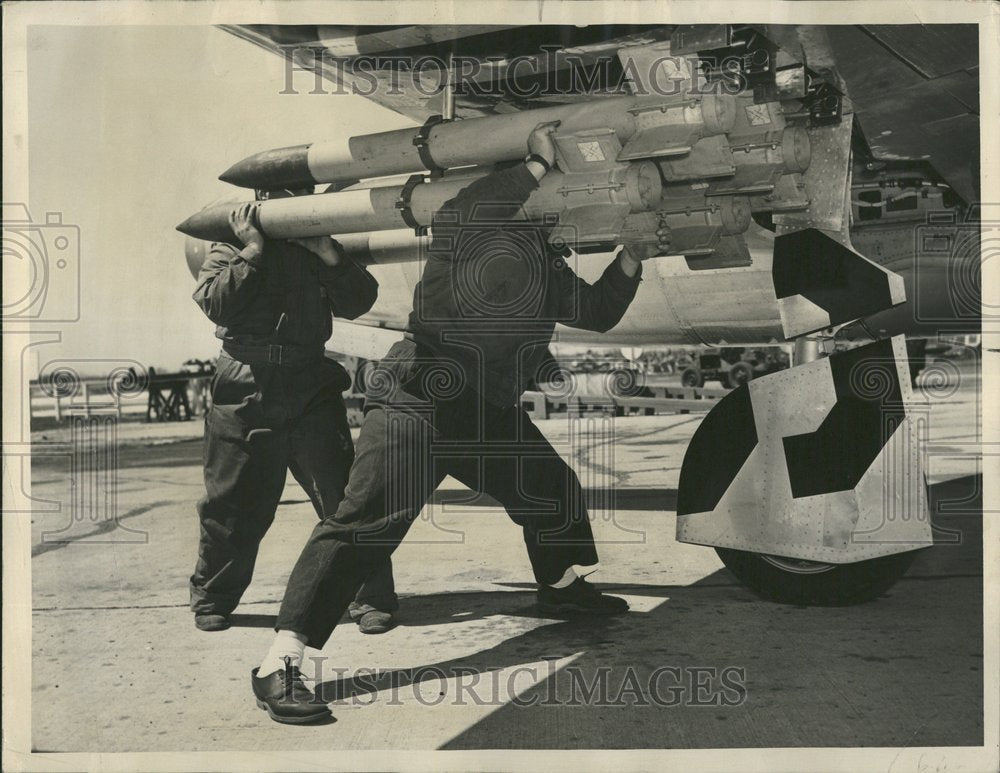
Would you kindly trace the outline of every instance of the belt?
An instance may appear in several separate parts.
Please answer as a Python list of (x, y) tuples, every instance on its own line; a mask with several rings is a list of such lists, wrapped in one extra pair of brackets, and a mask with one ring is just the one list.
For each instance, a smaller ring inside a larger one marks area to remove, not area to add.
[(290, 344), (243, 344), (227, 341), (222, 346), (223, 351), (234, 359), (249, 365), (288, 366), (298, 366), (322, 360), (324, 356), (324, 349), (323, 345), (315, 346), (305, 346)]

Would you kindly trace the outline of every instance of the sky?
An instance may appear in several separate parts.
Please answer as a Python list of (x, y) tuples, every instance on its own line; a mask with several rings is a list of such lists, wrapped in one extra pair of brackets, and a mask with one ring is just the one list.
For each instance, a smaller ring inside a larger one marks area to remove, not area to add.
[(268, 148), (305, 143), (342, 133), (353, 135), (414, 125), (412, 121), (354, 95), (308, 94), (311, 76), (302, 75), (300, 95), (283, 94), (285, 71), (281, 58), (213, 27), (100, 27), (36, 26), (28, 31), (29, 208), (34, 222), (44, 222), (47, 212), (61, 212), (64, 223), (80, 227), (80, 321), (63, 326), (61, 343), (46, 345), (45, 359), (60, 357), (101, 360), (127, 358), (162, 369), (176, 369), (185, 359), (215, 357), (219, 348), (213, 326), (191, 299), (195, 283), (184, 261), (184, 238), (174, 227), (189, 215), (221, 197), (242, 191), (217, 180), (217, 175), (245, 156)]

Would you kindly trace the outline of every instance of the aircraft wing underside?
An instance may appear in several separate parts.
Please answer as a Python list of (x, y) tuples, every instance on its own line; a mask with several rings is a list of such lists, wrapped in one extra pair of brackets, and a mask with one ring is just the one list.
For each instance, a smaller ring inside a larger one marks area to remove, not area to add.
[[(286, 58), (299, 89), (327, 83), (331, 92), (357, 93), (424, 126), (400, 138), (400, 151), (416, 158), (411, 144), (421, 149), (418, 164), (365, 174), (377, 152), (352, 145), (346, 157), (338, 149), (347, 138), (263, 153), (242, 163), (244, 171), (258, 162), (282, 170), (273, 153), (296, 152), (311, 165), (305, 180), (364, 195), (369, 187), (397, 185), (417, 171), (432, 183), (442, 170), (423, 166), (446, 146), (440, 114), (459, 128), (467, 119), (507, 120), (522, 111), (571, 109), (577, 103), (613, 116), (613, 104), (657, 85), (664, 57), (691, 62), (688, 83), (724, 85), (735, 68), (741, 79), (735, 98), (736, 122), (723, 130), (657, 121), (655, 110), (641, 102), (634, 135), (611, 134), (610, 183), (625, 167), (656, 164), (662, 178), (662, 200), (642, 210), (611, 196), (609, 204), (561, 205), (560, 226), (586, 238), (574, 245), (579, 275), (596, 279), (615, 244), (649, 242), (658, 227), (670, 227), (674, 257), (647, 262), (640, 295), (611, 337), (622, 342), (707, 344), (780, 342), (878, 315), (880, 335), (914, 332), (906, 297), (917, 297), (937, 325), (954, 314), (938, 283), (917, 284), (912, 229), (926, 209), (979, 201), (978, 41), (976, 25), (841, 25), (829, 27), (765, 25), (643, 25), (561, 26), (433, 25), (346, 27), (307, 25), (226, 25), (222, 29)], [(396, 224), (333, 230), (354, 258), (372, 266), (383, 288), (378, 305), (360, 322), (403, 330), (427, 237), (414, 232), (413, 189), (402, 185), (395, 208), (411, 210)], [(595, 192), (590, 169), (573, 168), (565, 151), (593, 143), (594, 127), (568, 131), (558, 161), (572, 190)], [(192, 218), (179, 228), (202, 239), (213, 240), (211, 212)], [(284, 218), (286, 231), (316, 218), (314, 214)], [(354, 178), (330, 172), (330, 167), (361, 170)], [(978, 276), (973, 249), (963, 271)], [(915, 212), (898, 212), (915, 198), (922, 202)], [(319, 197), (337, 219), (332, 197)], [(934, 270), (949, 270), (947, 255)], [(224, 177), (244, 187), (264, 187)], [(397, 216), (382, 209), (387, 224)], [(434, 186), (416, 186), (422, 195)]]
[[(449, 56), (484, 63), (480, 71), (466, 75), (455, 95), (455, 117), (470, 118), (548, 106), (552, 104), (627, 93), (626, 74), (617, 55), (619, 48), (671, 40), (676, 25), (529, 26), (461, 25), (418, 25), (391, 27), (339, 27), (315, 25), (224, 25), (222, 29), (292, 60), (295, 65), (343, 86), (357, 83), (372, 101), (420, 122), (443, 110), (440, 95), (431, 93), (443, 78), (433, 62), (447, 62)], [(978, 34), (976, 25), (960, 25), (834, 25), (821, 28), (786, 25), (755, 25), (755, 29), (790, 52), (802, 51), (810, 67), (835, 68), (843, 80), (875, 159), (930, 159), (937, 170), (967, 201), (978, 201), (979, 110), (978, 87)], [(400, 74), (393, 61), (426, 61), (424, 72)], [(815, 30), (822, 29), (826, 39), (821, 42)]]

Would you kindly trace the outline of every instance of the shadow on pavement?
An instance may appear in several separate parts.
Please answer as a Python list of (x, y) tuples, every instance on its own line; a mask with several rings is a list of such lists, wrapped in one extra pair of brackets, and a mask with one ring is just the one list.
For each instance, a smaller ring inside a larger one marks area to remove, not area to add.
[[(402, 599), (401, 627), (446, 626), (440, 637), (456, 637), (449, 624), (493, 617), (536, 617), (542, 624), (470, 654), (413, 668), (377, 670), (321, 683), (316, 690), (327, 702), (380, 694), (385, 702), (418, 695), (417, 685), (436, 679), (443, 701), (470, 700), (456, 685), (508, 679), (506, 688), (485, 701), (489, 712), (440, 747), (444, 749), (507, 748), (589, 748), (598, 738), (603, 748), (710, 748), (808, 746), (982, 745), (982, 547), (981, 480), (972, 476), (931, 487), (931, 502), (938, 530), (950, 536), (945, 543), (923, 553), (908, 576), (873, 603), (841, 608), (793, 607), (759, 600), (721, 569), (691, 585), (597, 585), (603, 590), (647, 599), (640, 610), (615, 618), (555, 620), (538, 615), (530, 583), (505, 585), (525, 590), (419, 596)], [(520, 671), (523, 680), (514, 685), (507, 675)], [(666, 690), (665, 673), (675, 681)], [(526, 670), (535, 676), (524, 684)]]
[[(610, 495), (612, 509), (623, 510), (656, 511), (676, 511), (677, 493), (676, 488), (643, 488), (635, 487), (610, 489), (598, 487), (583, 489), (588, 507), (607, 506)], [(476, 507), (503, 507), (488, 495), (461, 489), (459, 490), (437, 490), (430, 499), (431, 504)]]
[(233, 613), (230, 617), (230, 626), (235, 627), (258, 628), (273, 629), (277, 619), (277, 615)]

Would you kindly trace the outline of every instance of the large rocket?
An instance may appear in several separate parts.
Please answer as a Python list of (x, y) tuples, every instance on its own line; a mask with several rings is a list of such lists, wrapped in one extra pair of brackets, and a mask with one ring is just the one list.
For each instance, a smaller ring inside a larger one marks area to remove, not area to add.
[[(268, 236), (279, 239), (323, 235), (429, 227), (434, 213), (470, 183), (468, 177), (435, 181), (422, 178), (412, 184), (381, 186), (260, 202), (258, 213), (261, 230)], [(603, 173), (595, 186), (573, 186), (572, 176), (557, 171), (547, 175), (525, 203), (525, 212), (529, 219), (541, 219), (548, 215), (558, 216), (562, 211), (588, 206), (623, 206), (630, 212), (648, 212), (659, 203), (661, 188), (660, 174), (652, 162), (633, 162)], [(221, 241), (232, 238), (228, 217), (232, 205), (218, 205), (195, 214), (178, 227), (182, 232), (202, 239)]]
[(727, 133), (734, 125), (736, 105), (733, 96), (708, 94), (699, 98), (631, 97), (608, 98), (500, 115), (457, 121), (431, 121), (421, 126), (270, 150), (243, 159), (221, 175), (219, 179), (242, 187), (270, 190), (423, 171), (435, 172), (464, 166), (487, 165), (524, 158), (527, 154), (528, 134), (540, 123), (558, 121), (560, 136), (602, 128), (612, 130), (624, 147), (618, 161), (686, 154), (699, 138)]

